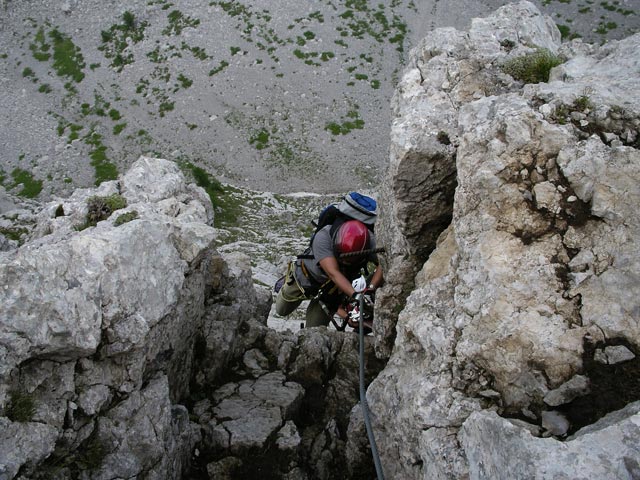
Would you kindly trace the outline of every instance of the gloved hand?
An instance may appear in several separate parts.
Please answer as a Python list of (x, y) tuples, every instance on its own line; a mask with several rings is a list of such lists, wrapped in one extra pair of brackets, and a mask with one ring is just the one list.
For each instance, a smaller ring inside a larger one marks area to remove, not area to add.
[(362, 293), (366, 290), (367, 286), (365, 277), (361, 275), (360, 277), (353, 280), (352, 282), (352, 286), (354, 289), (356, 293)]

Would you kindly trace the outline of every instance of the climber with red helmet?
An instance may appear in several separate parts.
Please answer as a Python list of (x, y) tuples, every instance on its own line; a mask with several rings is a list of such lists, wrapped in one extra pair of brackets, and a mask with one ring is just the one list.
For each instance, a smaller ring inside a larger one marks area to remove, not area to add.
[[(383, 274), (376, 255), (370, 253), (376, 247), (373, 226), (375, 219), (375, 200), (359, 195), (373, 204), (373, 212), (369, 202), (367, 210), (352, 200), (356, 194), (351, 193), (337, 207), (337, 214), (330, 224), (320, 226), (313, 236), (308, 249), (294, 261), (290, 262), (283, 284), (279, 290), (276, 299), (276, 314), (285, 316), (294, 311), (304, 299), (311, 299), (306, 314), (306, 327), (328, 325), (336, 312), (343, 318), (348, 314), (341, 306), (345, 298), (354, 299), (361, 291), (356, 291), (352, 283), (370, 263), (377, 265), (369, 281), (368, 290), (373, 290), (382, 284)], [(366, 211), (366, 215), (360, 215), (351, 211), (354, 205), (359, 210)], [(361, 199), (357, 198), (358, 202), (363, 203)]]

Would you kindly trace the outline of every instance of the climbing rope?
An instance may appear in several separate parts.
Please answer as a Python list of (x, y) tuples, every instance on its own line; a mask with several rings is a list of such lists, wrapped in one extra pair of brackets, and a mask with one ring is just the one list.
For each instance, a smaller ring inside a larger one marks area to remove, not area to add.
[(364, 359), (364, 326), (363, 322), (364, 302), (364, 295), (360, 294), (360, 311), (359, 338), (359, 372), (360, 394), (360, 399), (364, 420), (373, 458), (378, 480), (384, 480), (384, 477), (373, 430), (370, 422), (368, 406), (366, 398), (365, 381), (364, 368), (365, 370)]

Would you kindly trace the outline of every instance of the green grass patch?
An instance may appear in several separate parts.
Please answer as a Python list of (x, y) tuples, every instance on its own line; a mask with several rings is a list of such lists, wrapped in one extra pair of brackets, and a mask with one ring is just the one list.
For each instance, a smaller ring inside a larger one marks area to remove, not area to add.
[(189, 46), (186, 42), (182, 42), (181, 47), (182, 50), (187, 50), (191, 52), (195, 58), (204, 61), (210, 58), (211, 58), (206, 52), (206, 50), (200, 47), (194, 46)]
[(341, 119), (341, 123), (335, 122), (328, 122), (325, 126), (325, 130), (329, 132), (333, 135), (347, 135), (352, 131), (358, 129), (363, 129), (365, 124), (364, 120), (361, 119), (357, 110), (353, 109), (346, 114), (347, 119)]
[(168, 14), (168, 18), (169, 24), (166, 28), (162, 30), (163, 34), (168, 36), (175, 35), (180, 35), (185, 28), (193, 28), (197, 27), (200, 23), (200, 19), (195, 19), (185, 15), (178, 10), (173, 10)]
[(75, 46), (70, 37), (62, 33), (55, 28), (49, 34), (53, 44), (53, 67), (59, 77), (67, 77), (73, 80), (77, 83), (81, 82), (84, 78), (83, 68), (85, 67), (84, 59), (79, 47)]
[(108, 219), (112, 214), (114, 212), (127, 206), (127, 203), (125, 198), (118, 194), (114, 194), (107, 196), (93, 196), (87, 199), (87, 215), (85, 221), (85, 223), (77, 227), (78, 230), (84, 230), (84, 229), (92, 226), (96, 226), (98, 222)]
[(381, 84), (379, 80), (375, 79), (371, 81), (370, 84), (373, 89), (379, 89)]
[(45, 37), (44, 28), (40, 27), (36, 33), (34, 38), (34, 42), (29, 45), (29, 49), (30, 49), (34, 58), (39, 61), (48, 61), (51, 57), (51, 45), (47, 43)]
[(160, 103), (159, 108), (159, 113), (160, 117), (164, 117), (166, 113), (174, 110), (175, 106), (175, 102), (174, 102), (165, 101)]
[(326, 62), (335, 57), (335, 55), (334, 53), (329, 51), (330, 52), (322, 52), (320, 57), (322, 61)]
[(0, 227), (0, 233), (6, 238), (10, 240), (15, 241), (21, 244), (23, 235), (27, 234), (28, 232), (27, 228), (15, 227)]
[(240, 52), (241, 50), (241, 48), (240, 47), (232, 46), (230, 48), (231, 55), (233, 56)]
[(10, 188), (14, 188), (22, 183), (23, 187), (22, 190), (17, 195), (28, 198), (34, 198), (38, 196), (42, 190), (43, 182), (40, 180), (36, 180), (30, 172), (16, 167), (12, 172), (11, 175), (13, 179), (13, 184)]
[(117, 121), (121, 119), (121, 115), (119, 111), (115, 109), (110, 109), (108, 113), (109, 117), (114, 121)]
[(38, 89), (39, 92), (42, 93), (50, 93), (52, 90), (51, 86), (48, 84), (41, 84)]
[(111, 60), (110, 65), (119, 72), (127, 65), (133, 63), (134, 59), (132, 51), (124, 52), (130, 43), (137, 43), (144, 39), (144, 32), (149, 23), (145, 22), (137, 22), (133, 14), (126, 10), (122, 16), (122, 23), (112, 25), (109, 29), (101, 31), (101, 36), (102, 44), (97, 48), (103, 52), (106, 58)]
[(190, 87), (193, 83), (193, 80), (189, 79), (189, 78), (182, 74), (179, 74), (177, 78), (180, 83), (180, 86), (185, 89)]
[(522, 56), (510, 59), (502, 65), (502, 70), (516, 79), (528, 83), (534, 83), (547, 82), (549, 79), (550, 69), (563, 63), (562, 59), (548, 50), (549, 49), (539, 48), (536, 51)]
[(85, 143), (95, 148), (89, 152), (89, 156), (91, 159), (91, 164), (94, 168), (95, 176), (95, 186), (99, 185), (105, 181), (115, 180), (118, 176), (117, 166), (110, 161), (107, 156), (107, 148), (102, 142), (102, 136), (95, 131), (91, 130), (83, 139)]
[(571, 30), (569, 29), (571, 28), (566, 25), (557, 24), (557, 27), (561, 34), (561, 38), (564, 39), (568, 39), (571, 34)]
[(269, 137), (270, 137), (269, 133), (266, 129), (262, 129), (250, 137), (249, 142), (251, 145), (255, 145), (255, 149), (261, 150), (267, 147), (269, 142)]
[(210, 198), (215, 212), (214, 221), (215, 228), (223, 228), (234, 227), (238, 225), (242, 210), (239, 202), (235, 200), (231, 194), (232, 187), (225, 187), (205, 170), (191, 163), (185, 163), (181, 165), (183, 169), (187, 169), (193, 177), (197, 185), (201, 187), (206, 191)]
[(600, 3), (600, 5), (606, 10), (611, 11), (615, 11), (617, 7), (614, 5), (609, 4), (609, 3), (605, 1)]
[(117, 124), (113, 127), (113, 133), (114, 135), (118, 135), (126, 128), (127, 124), (126, 121), (125, 123)]
[(223, 60), (222, 60), (219, 65), (215, 68), (209, 71), (209, 76), (211, 76), (215, 75), (219, 73), (229, 66), (229, 63)]
[(35, 74), (31, 68), (27, 67), (25, 68), (24, 68), (22, 72), (22, 76), (25, 78), (31, 77), (35, 77)]
[(137, 211), (133, 210), (133, 211), (122, 214), (118, 216), (114, 222), (114, 226), (118, 227), (119, 226), (125, 223), (127, 223), (140, 217)]
[(358, 74), (360, 73), (356, 74), (354, 76), (356, 80), (368, 80), (368, 75), (364, 74)]

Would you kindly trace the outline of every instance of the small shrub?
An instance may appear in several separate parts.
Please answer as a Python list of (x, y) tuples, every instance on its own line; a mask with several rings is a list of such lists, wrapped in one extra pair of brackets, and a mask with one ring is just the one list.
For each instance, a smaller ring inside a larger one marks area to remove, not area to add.
[(22, 75), (24, 77), (32, 77), (35, 75), (32, 69), (28, 67), (27, 67), (23, 70)]
[(539, 48), (531, 53), (509, 60), (502, 65), (502, 70), (516, 79), (528, 83), (535, 83), (548, 82), (549, 78), (550, 70), (554, 67), (562, 63), (561, 59), (547, 49)]
[(35, 402), (33, 396), (28, 394), (15, 391), (9, 392), (10, 399), (5, 412), (6, 417), (10, 419), (11, 421), (25, 423), (31, 421), (33, 416), (35, 413)]
[(137, 211), (133, 210), (133, 211), (122, 214), (118, 216), (114, 223), (116, 227), (133, 220), (139, 218), (139, 215)]
[(588, 95), (581, 95), (581, 96), (575, 99), (573, 103), (574, 108), (582, 112), (589, 109), (589, 110), (593, 108), (593, 104), (590, 99)]
[(95, 226), (99, 222), (108, 218), (115, 211), (126, 207), (127, 203), (125, 198), (118, 194), (114, 194), (109, 196), (96, 196), (90, 197), (87, 201), (88, 210), (85, 228), (89, 226)]
[(50, 93), (52, 90), (50, 85), (48, 84), (42, 84), (38, 89), (39, 92), (42, 93)]

